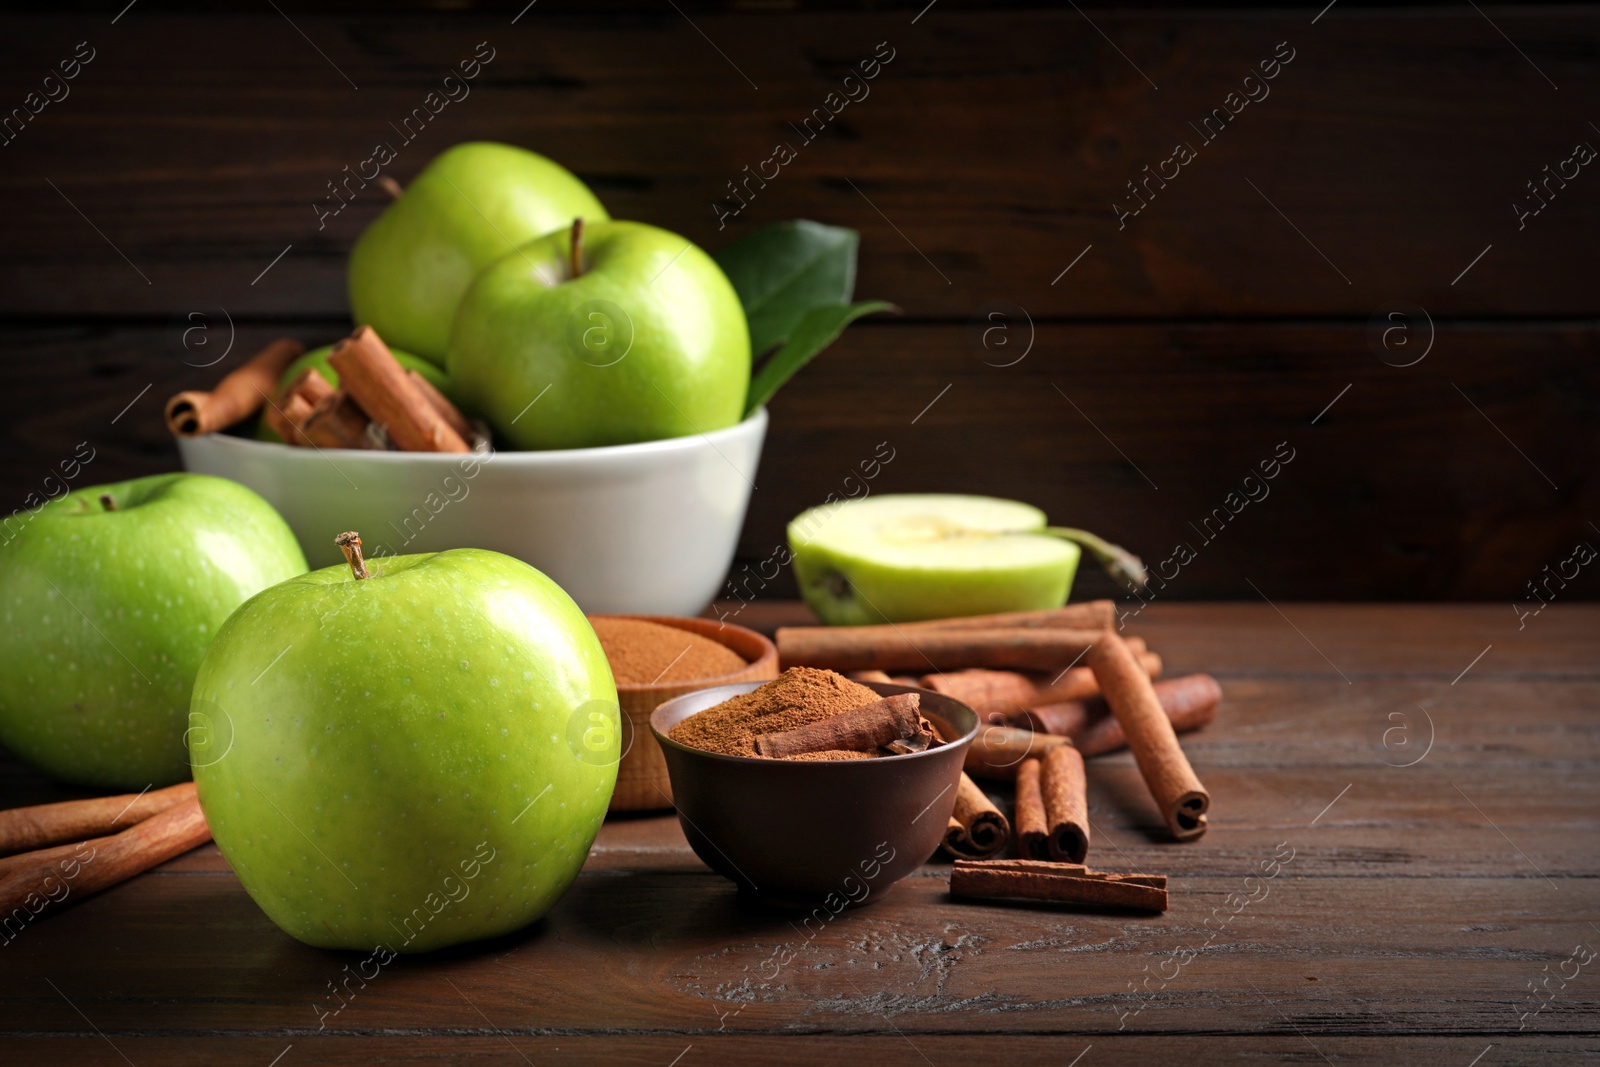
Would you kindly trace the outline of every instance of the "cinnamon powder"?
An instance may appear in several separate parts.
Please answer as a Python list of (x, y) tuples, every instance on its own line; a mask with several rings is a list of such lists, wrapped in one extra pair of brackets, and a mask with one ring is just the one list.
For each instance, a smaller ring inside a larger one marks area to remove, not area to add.
[[(880, 700), (878, 693), (829, 670), (795, 667), (755, 690), (733, 698), (679, 722), (667, 735), (683, 745), (723, 754), (760, 758), (754, 742), (758, 735), (783, 732), (828, 718)], [(871, 758), (871, 753), (828, 751), (793, 757), (797, 759), (828, 760)]]
[(638, 684), (647, 685), (721, 676), (740, 670), (747, 665), (742, 657), (722, 644), (696, 633), (644, 620), (603, 616), (590, 619), (611, 667), (615, 680), (619, 685)]

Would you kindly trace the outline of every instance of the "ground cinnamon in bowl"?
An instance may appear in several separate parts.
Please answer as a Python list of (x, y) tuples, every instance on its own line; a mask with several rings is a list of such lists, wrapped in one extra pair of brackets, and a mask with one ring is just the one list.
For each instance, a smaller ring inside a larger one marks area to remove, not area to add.
[[(880, 753), (879, 746), (909, 738), (922, 747), (942, 742), (919, 713), (915, 694), (883, 698), (873, 690), (829, 670), (796, 667), (752, 691), (733, 698), (679, 722), (667, 735), (680, 744), (716, 753), (746, 757), (831, 761), (870, 758)], [(818, 737), (806, 737), (822, 725), (821, 735), (832, 733), (832, 744), (817, 744)], [(790, 741), (791, 747), (772, 748), (774, 742)], [(872, 738), (873, 728), (887, 731)]]
[(723, 676), (742, 669), (748, 664), (740, 655), (721, 643), (693, 632), (639, 619), (599, 616), (590, 618), (618, 685), (654, 685)]

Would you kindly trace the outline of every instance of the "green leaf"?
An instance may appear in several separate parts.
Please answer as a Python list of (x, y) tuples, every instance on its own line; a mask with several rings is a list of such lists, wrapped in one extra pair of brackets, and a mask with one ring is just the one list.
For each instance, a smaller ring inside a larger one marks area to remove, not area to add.
[(816, 355), (834, 341), (851, 322), (867, 314), (882, 311), (899, 311), (893, 304), (882, 301), (864, 301), (851, 304), (841, 303), (811, 307), (790, 331), (787, 342), (765, 361), (752, 380), (745, 413), (746, 417), (766, 403), (787, 381)]
[(764, 226), (716, 254), (715, 259), (731, 281), (740, 298), (748, 320), (753, 355), (758, 357), (791, 337), (810, 310), (820, 305), (848, 306), (853, 296), (859, 235), (854, 230), (803, 220), (793, 220)]

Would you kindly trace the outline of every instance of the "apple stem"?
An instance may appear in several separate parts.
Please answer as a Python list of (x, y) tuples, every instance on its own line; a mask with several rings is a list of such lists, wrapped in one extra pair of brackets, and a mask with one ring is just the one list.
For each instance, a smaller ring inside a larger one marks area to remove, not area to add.
[(340, 548), (344, 555), (355, 579), (362, 580), (370, 578), (362, 553), (360, 536), (356, 531), (343, 532), (335, 538), (335, 544)]
[(1137, 591), (1145, 590), (1147, 583), (1147, 571), (1139, 557), (1123, 548), (1081, 529), (1051, 526), (1046, 528), (1046, 534), (1077, 544), (1090, 554), (1110, 576)]
[(377, 184), (391, 199), (396, 200), (400, 199), (404, 192), (403, 188), (398, 181), (388, 175), (381, 175), (377, 180)]
[(104, 510), (108, 512), (113, 512), (118, 510), (114, 498), (108, 493), (100, 494), (99, 502)]
[(583, 221), (582, 217), (575, 217), (571, 229), (571, 245), (570, 268), (572, 277), (576, 278), (582, 275), (582, 253)]

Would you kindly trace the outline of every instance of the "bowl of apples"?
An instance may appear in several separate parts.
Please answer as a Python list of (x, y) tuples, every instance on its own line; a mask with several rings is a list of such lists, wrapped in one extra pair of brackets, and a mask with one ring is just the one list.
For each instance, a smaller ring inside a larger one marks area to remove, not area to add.
[(362, 234), (351, 253), (348, 280), (355, 334), (314, 352), (281, 341), (207, 392), (178, 394), (166, 412), (187, 469), (240, 481), (268, 500), (288, 521), (313, 567), (338, 562), (335, 535), (360, 528), (373, 556), (476, 546), (516, 556), (550, 575), (589, 613), (696, 614), (716, 595), (733, 556), (756, 477), (772, 394), (856, 318), (891, 305), (852, 299), (858, 238), (853, 231), (805, 221), (775, 223), (710, 255), (685, 238), (645, 223), (613, 219), (577, 177), (546, 158), (513, 146), (469, 142), (435, 158)]

